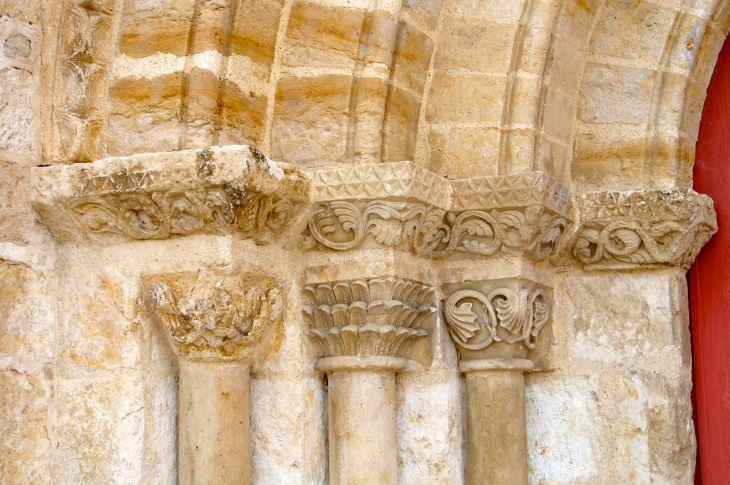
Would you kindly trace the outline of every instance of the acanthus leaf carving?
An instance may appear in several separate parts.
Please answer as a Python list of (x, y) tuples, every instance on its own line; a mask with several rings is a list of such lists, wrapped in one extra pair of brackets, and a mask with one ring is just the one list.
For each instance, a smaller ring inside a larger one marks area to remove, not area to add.
[(326, 357), (343, 356), (407, 356), (409, 346), (417, 340), (428, 336), (428, 332), (422, 326), (436, 311), (431, 302), (435, 293), (435, 288), (412, 281), (398, 278), (374, 278), (366, 280), (357, 280), (350, 282), (323, 283), (305, 286), (303, 293), (304, 300), (303, 313), (309, 328), (308, 335), (317, 346), (320, 356)]
[(471, 289), (457, 290), (447, 298), (445, 305), (445, 315), (452, 338), (459, 348), (474, 351), (484, 350), (494, 342), (517, 343), (523, 344), (529, 349), (534, 349), (540, 331), (550, 318), (550, 304), (546, 291), (540, 286), (521, 287), (517, 290), (503, 285), (487, 293)]

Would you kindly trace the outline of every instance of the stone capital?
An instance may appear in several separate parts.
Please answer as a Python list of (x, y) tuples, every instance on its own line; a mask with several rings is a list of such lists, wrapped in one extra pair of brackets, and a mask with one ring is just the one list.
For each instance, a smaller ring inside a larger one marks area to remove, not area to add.
[(689, 189), (670, 189), (666, 190), (647, 190), (624, 192), (599, 192), (582, 194), (575, 197), (575, 202), (580, 214), (580, 220), (570, 238), (566, 238), (565, 255), (586, 270), (676, 267), (686, 270), (691, 266), (700, 250), (717, 230), (716, 215), (711, 198)]
[(237, 361), (249, 364), (255, 359), (267, 339), (271, 329), (281, 319), (284, 309), (283, 293), (273, 278), (251, 274), (177, 273), (143, 277), (146, 306), (157, 322), (162, 326), (178, 356), (187, 360)]
[(319, 357), (331, 358), (336, 357), (371, 358), (377, 357), (418, 359), (416, 344), (428, 337), (428, 328), (424, 323), (438, 311), (433, 305), (436, 288), (413, 280), (392, 276), (379, 278), (367, 278), (345, 281), (320, 282), (306, 285), (303, 290), (303, 313), (309, 329), (308, 334), (317, 347)]
[(541, 331), (551, 318), (552, 309), (551, 290), (546, 286), (524, 278), (511, 278), (494, 280), (472, 281), (454, 289), (445, 297), (444, 310), (446, 320), (452, 340), (460, 351), (462, 360), (526, 358), (529, 351), (535, 348)]
[(271, 161), (255, 148), (244, 146), (229, 146), (198, 150), (146, 154), (100, 160), (93, 163), (36, 168), (37, 183), (30, 202), (57, 239), (80, 242), (88, 240), (104, 244), (131, 240), (160, 239), (198, 234), (224, 235), (237, 232), (262, 244), (285, 237), (287, 231), (306, 215), (306, 208), (309, 201), (309, 178), (292, 166)]

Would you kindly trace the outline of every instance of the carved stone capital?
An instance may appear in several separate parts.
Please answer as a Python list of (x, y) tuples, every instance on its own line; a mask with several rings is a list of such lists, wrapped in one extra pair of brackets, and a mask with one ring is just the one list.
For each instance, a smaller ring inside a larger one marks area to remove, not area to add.
[(450, 335), (466, 360), (477, 359), (514, 357), (523, 358), (527, 355), (527, 351), (534, 348), (541, 330), (551, 317), (552, 305), (548, 288), (530, 280), (520, 278), (516, 279), (474, 282), (467, 288), (458, 289), (449, 295), (445, 302), (444, 311)]
[(251, 362), (269, 329), (282, 318), (284, 307), (282, 292), (272, 278), (250, 275), (222, 275), (198, 273), (179, 273), (144, 277), (146, 305), (149, 311), (164, 328), (175, 350), (181, 357), (197, 360), (233, 360)]
[(415, 342), (428, 336), (428, 332), (423, 326), (426, 320), (436, 313), (437, 309), (432, 304), (436, 288), (410, 280), (394, 277), (386, 277), (312, 284), (304, 287), (303, 294), (303, 312), (309, 328), (308, 335), (316, 345), (320, 357), (356, 356), (361, 357), (379, 356), (384, 357), (411, 357), (409, 350)]
[(37, 168), (38, 182), (31, 197), (31, 203), (58, 239), (73, 241), (92, 240), (103, 243), (139, 239), (158, 239), (196, 234), (211, 234), (222, 235), (239, 232), (261, 244), (281, 237), (302, 215), (309, 200), (309, 179), (294, 167), (273, 162), (254, 148), (243, 146), (231, 146), (199, 150), (150, 154), (102, 160), (93, 163)]
[(622, 269), (664, 267), (677, 267), (687, 270), (693, 262), (700, 250), (717, 230), (716, 215), (711, 198), (689, 189), (674, 189), (670, 190), (650, 190), (627, 192), (606, 192), (588, 193), (577, 196), (575, 201), (580, 213), (580, 222), (572, 236), (567, 242), (566, 252), (585, 270), (604, 269)]

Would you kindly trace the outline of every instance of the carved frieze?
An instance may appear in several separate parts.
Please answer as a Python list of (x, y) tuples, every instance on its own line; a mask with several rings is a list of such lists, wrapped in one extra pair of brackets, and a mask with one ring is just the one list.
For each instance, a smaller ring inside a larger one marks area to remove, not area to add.
[(385, 164), (363, 165), (315, 173), (313, 180), (313, 196), (314, 206), (307, 229), (301, 237), (299, 245), (301, 249), (326, 248), (342, 251), (356, 248), (369, 239), (383, 246), (410, 248), (416, 252), (421, 243), (419, 235), (440, 222), (451, 202), (452, 189), (447, 180), (421, 168), (409, 161)]
[(237, 360), (249, 358), (267, 327), (274, 325), (283, 315), (284, 304), (281, 290), (272, 278), (249, 275), (220, 276), (197, 273), (176, 274), (145, 277), (146, 304), (149, 311), (165, 329), (178, 353), (186, 358)]
[(453, 291), (445, 301), (444, 310), (446, 320), (452, 340), (462, 352), (462, 358), (494, 358), (489, 348), (495, 344), (507, 345), (508, 352), (496, 355), (501, 358), (508, 357), (526, 358), (528, 350), (534, 349), (541, 331), (551, 317), (552, 306), (549, 288), (524, 278), (494, 280), (473, 282)]
[(416, 254), (437, 258), (460, 257), (487, 257), (495, 255), (527, 255), (535, 260), (543, 260), (553, 252), (568, 223), (569, 195), (565, 187), (540, 172), (474, 178), (450, 182), (408, 162), (395, 164), (369, 165), (315, 174), (314, 191), (316, 204), (307, 229), (300, 242), (300, 248), (307, 249), (318, 247), (343, 251), (358, 247), (368, 239), (384, 246), (409, 249)]
[(101, 242), (134, 239), (157, 239), (203, 233), (222, 235), (237, 231), (259, 243), (266, 243), (282, 236), (297, 219), (303, 217), (308, 200), (308, 179), (294, 168), (270, 161), (256, 149), (243, 146), (223, 148), (155, 154), (104, 160), (85, 166), (67, 166), (38, 169), (40, 181), (33, 195), (32, 203), (57, 238), (68, 240), (83, 240), (88, 238)]
[(711, 198), (689, 189), (673, 189), (669, 190), (650, 190), (627, 192), (600, 192), (583, 194), (576, 197), (575, 201), (580, 213), (580, 223), (567, 242), (565, 251), (586, 270), (601, 269), (623, 269), (661, 267), (677, 267), (688, 269), (701, 249), (717, 230), (716, 215)]
[(56, 70), (54, 78), (53, 103), (54, 108), (51, 157), (54, 162), (90, 162), (101, 157), (100, 139), (103, 122), (100, 91), (102, 91), (107, 73), (111, 49), (112, 31), (112, 19), (116, 6), (116, 0), (66, 0), (62, 6), (59, 44), (57, 49)]
[(303, 312), (309, 328), (308, 335), (316, 345), (321, 357), (358, 356), (373, 356), (408, 357), (408, 349), (415, 341), (429, 336), (423, 325), (437, 310), (432, 304), (436, 288), (406, 279), (389, 277), (307, 285), (303, 291)]

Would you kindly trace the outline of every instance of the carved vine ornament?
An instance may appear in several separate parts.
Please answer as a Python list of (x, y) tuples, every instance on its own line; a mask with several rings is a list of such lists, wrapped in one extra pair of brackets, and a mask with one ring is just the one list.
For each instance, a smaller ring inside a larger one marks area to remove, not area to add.
[(521, 256), (559, 266), (579, 265), (585, 269), (628, 269), (640, 267), (688, 267), (716, 229), (716, 218), (711, 199), (688, 189), (587, 193), (572, 198), (564, 185), (539, 172), (448, 181), (409, 162), (358, 166), (307, 173), (289, 165), (272, 162), (254, 148), (233, 146), (103, 160), (93, 163), (38, 168), (39, 181), (31, 198), (32, 205), (58, 239), (75, 241), (120, 242), (131, 239), (157, 239), (198, 234), (239, 234), (260, 244), (289, 239), (290, 230), (300, 232), (298, 249), (346, 251), (363, 246), (386, 246), (437, 259), (450, 259)]

